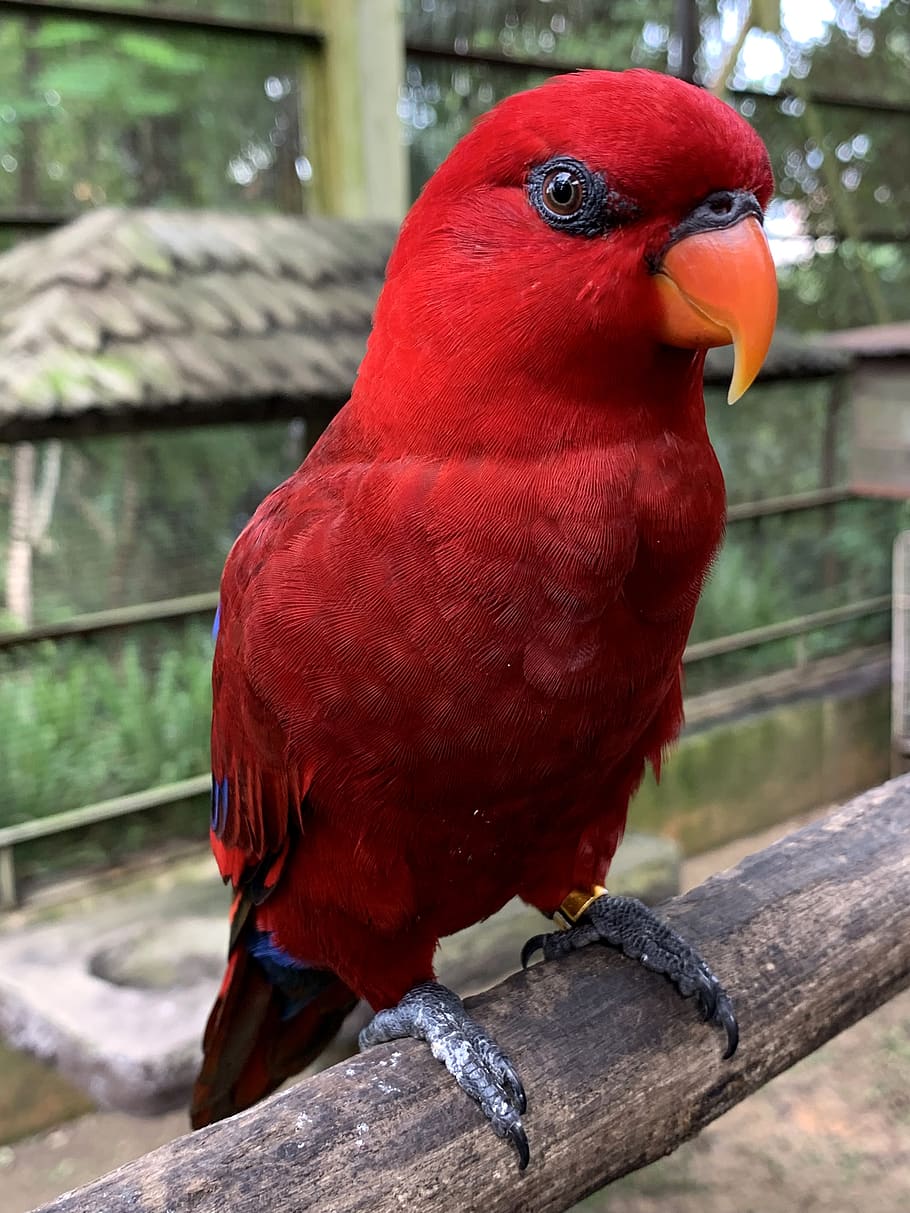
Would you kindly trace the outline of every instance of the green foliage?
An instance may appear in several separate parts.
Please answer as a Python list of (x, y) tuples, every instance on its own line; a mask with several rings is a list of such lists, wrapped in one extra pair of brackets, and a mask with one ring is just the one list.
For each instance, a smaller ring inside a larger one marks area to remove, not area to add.
[(147, 33), (123, 33), (117, 39), (116, 44), (117, 50), (129, 56), (138, 63), (143, 63), (165, 72), (169, 72), (179, 75), (193, 74), (204, 70), (207, 62), (204, 54), (183, 49), (162, 38), (151, 36)]
[(0, 825), (8, 825), (202, 773), (208, 766), (207, 718), (210, 712), (211, 637), (209, 624), (197, 623), (170, 629), (150, 629), (119, 644), (46, 643), (22, 656), (7, 656), (0, 666), (0, 767), (4, 772), (4, 795), (0, 803)]
[(110, 94), (120, 80), (121, 68), (103, 49), (95, 53), (82, 56), (77, 60), (55, 65), (38, 74), (35, 85), (44, 92), (53, 88), (65, 95), (73, 102), (97, 103)]
[[(152, 8), (159, 14), (196, 15), (200, 16), (264, 22), (287, 23), (293, 19), (296, 0), (117, 0), (117, 8), (142, 10)], [(83, 6), (85, 0), (61, 0), (76, 9)]]
[(101, 37), (101, 30), (97, 23), (89, 20), (59, 20), (54, 22), (43, 23), (31, 34), (29, 42), (32, 49), (41, 51), (58, 49), (76, 44), (87, 45)]
[[(0, 25), (0, 154), (8, 157), (0, 166), (0, 207), (70, 212), (105, 202), (138, 205), (191, 205), (302, 210), (304, 199), (294, 166), (298, 154), (299, 52), (293, 45), (266, 38), (247, 41), (195, 31), (138, 29), (126, 23), (99, 23), (86, 16), (64, 18), (9, 15)], [(269, 13), (227, 5), (224, 14), (264, 19)]]
[[(34, 555), (35, 619), (49, 622), (87, 611), (215, 589), (230, 544), (262, 497), (293, 470), (303, 454), (298, 426), (270, 425), (225, 427), (79, 441), (65, 445), (61, 479), (50, 537)], [(0, 803), (0, 826), (203, 773), (208, 765), (211, 651), (210, 621), (138, 629), (127, 637), (50, 643), (0, 656), (0, 768), (4, 773), (4, 795)], [(92, 829), (79, 853), (85, 863), (126, 840), (126, 823)], [(9, 529), (8, 502), (9, 450), (0, 448), (0, 570)], [(55, 847), (43, 841), (27, 850), (39, 867), (51, 861)], [(134, 839), (163, 836), (143, 813)], [(61, 863), (76, 853), (63, 849)], [(158, 815), (171, 828), (176, 822)]]

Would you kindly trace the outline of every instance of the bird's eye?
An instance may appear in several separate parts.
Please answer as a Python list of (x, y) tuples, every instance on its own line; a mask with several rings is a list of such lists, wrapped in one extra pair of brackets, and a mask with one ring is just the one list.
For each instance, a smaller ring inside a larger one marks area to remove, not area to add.
[(560, 168), (549, 171), (542, 183), (541, 193), (544, 206), (559, 217), (566, 217), (576, 214), (582, 208), (585, 198), (585, 185), (578, 174), (567, 168)]
[(604, 234), (635, 213), (635, 208), (628, 200), (609, 188), (603, 176), (587, 167), (584, 163), (567, 156), (560, 156), (530, 169), (527, 181), (529, 201), (542, 219), (552, 228), (571, 234), (592, 237)]

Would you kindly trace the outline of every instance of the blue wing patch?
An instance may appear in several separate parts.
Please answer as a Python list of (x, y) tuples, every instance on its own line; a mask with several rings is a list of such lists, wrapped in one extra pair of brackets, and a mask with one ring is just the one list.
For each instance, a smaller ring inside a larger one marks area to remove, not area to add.
[(220, 782), (213, 774), (212, 779), (210, 828), (219, 838), (226, 823), (229, 796), (228, 787), (228, 780), (225, 776)]
[(221, 605), (219, 601), (216, 611), (212, 627), (212, 636), (213, 642), (217, 640), (220, 625), (221, 611)]
[(273, 966), (278, 966), (282, 969), (306, 969), (312, 967), (303, 962), (297, 960), (278, 944), (273, 934), (269, 932), (257, 931), (248, 942), (248, 950), (252, 956), (259, 960), (267, 971)]
[(256, 930), (247, 943), (248, 951), (262, 967), (270, 983), (277, 988), (283, 998), (282, 1019), (288, 1020), (321, 994), (323, 990), (337, 980), (330, 971), (318, 969), (294, 958), (278, 944), (273, 934)]

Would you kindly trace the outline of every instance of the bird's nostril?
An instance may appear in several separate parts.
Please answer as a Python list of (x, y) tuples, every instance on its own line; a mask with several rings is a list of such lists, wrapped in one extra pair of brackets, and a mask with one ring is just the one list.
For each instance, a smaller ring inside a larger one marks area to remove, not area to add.
[(695, 206), (671, 232), (667, 244), (657, 258), (658, 265), (669, 247), (674, 243), (695, 233), (717, 231), (732, 226), (748, 216), (753, 216), (762, 222), (763, 212), (754, 194), (746, 190), (727, 189), (714, 191)]

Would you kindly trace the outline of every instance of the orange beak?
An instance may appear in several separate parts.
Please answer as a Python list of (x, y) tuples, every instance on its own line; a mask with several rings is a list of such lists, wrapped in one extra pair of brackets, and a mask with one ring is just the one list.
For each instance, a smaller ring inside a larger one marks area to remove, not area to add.
[(775, 269), (766, 236), (758, 219), (751, 214), (731, 226), (684, 236), (668, 248), (655, 275), (660, 317), (659, 336), (666, 344), (686, 348), (708, 348), (733, 343), (735, 354), (733, 375), (727, 401), (734, 404), (752, 384), (767, 354), (775, 326), (777, 311), (777, 286)]

